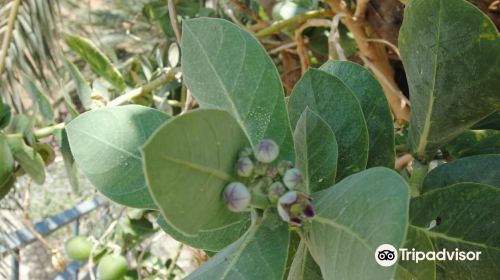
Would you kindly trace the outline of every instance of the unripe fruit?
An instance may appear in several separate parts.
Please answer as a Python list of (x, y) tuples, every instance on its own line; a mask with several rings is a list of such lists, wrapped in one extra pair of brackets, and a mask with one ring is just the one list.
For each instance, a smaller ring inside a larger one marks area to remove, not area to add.
[(128, 271), (128, 267), (127, 260), (122, 256), (111, 255), (107, 255), (102, 258), (99, 262), (97, 270), (98, 272), (98, 276), (100, 280), (118, 280), (122, 278)]
[(265, 140), (260, 141), (260, 143), (256, 145), (254, 152), (255, 158), (259, 161), (265, 163), (270, 163), (276, 159), (278, 157), (279, 153), (279, 148), (277, 144), (272, 140), (268, 139), (263, 139)]
[(283, 177), (283, 181), (286, 186), (290, 189), (293, 189), (302, 183), (302, 181), (303, 181), (301, 172), (297, 169), (295, 168), (291, 168), (293, 169), (288, 169)]
[(247, 177), (251, 176), (252, 172), (253, 172), (254, 166), (253, 162), (247, 157), (243, 157), (245, 158), (241, 158), (237, 161), (236, 166), (237, 174), (242, 177)]
[(92, 247), (93, 247), (91, 242), (84, 236), (75, 236), (66, 242), (65, 249), (66, 253), (70, 259), (78, 261), (87, 261), (91, 253)]
[(247, 187), (243, 184), (239, 182), (233, 182), (226, 186), (223, 193), (223, 197), (225, 202), (230, 210), (234, 212), (241, 212), (247, 209), (250, 203), (251, 199), (251, 194)]

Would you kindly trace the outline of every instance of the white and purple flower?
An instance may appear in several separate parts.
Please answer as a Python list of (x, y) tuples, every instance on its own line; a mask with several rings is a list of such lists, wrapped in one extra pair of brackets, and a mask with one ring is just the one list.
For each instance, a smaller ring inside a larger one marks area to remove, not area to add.
[(304, 193), (296, 191), (290, 191), (285, 194), (279, 198), (277, 205), (278, 212), (281, 218), (286, 222), (292, 225), (301, 226), (304, 220), (312, 218), (315, 216), (315, 211), (311, 203), (312, 199)]

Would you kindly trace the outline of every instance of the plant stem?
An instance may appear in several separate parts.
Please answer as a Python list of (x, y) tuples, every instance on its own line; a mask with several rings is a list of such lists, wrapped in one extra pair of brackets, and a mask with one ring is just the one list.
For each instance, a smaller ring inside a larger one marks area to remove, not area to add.
[(65, 127), (65, 123), (59, 123), (54, 125), (46, 127), (37, 130), (33, 133), (35, 137), (35, 138), (39, 139), (40, 138), (44, 138), (49, 136), (53, 134), (55, 131), (63, 129)]
[(2, 74), (5, 67), (5, 61), (7, 56), (10, 43), (12, 39), (12, 35), (16, 21), (20, 5), (21, 5), (22, 1), (23, 0), (15, 0), (11, 10), (8, 22), (7, 30), (4, 36), (3, 41), (2, 48), (0, 52), (0, 78)]
[(311, 11), (304, 14), (295, 16), (289, 19), (279, 21), (272, 25), (257, 32), (256, 35), (259, 38), (265, 37), (273, 34), (289, 26), (305, 22), (307, 20), (312, 18), (316, 18), (326, 16), (331, 16), (331, 12), (324, 10), (314, 10), (316, 11)]
[(141, 87), (134, 89), (110, 101), (107, 106), (110, 107), (122, 105), (130, 101), (135, 98), (145, 95), (173, 80), (174, 80), (179, 72), (179, 69), (175, 68), (169, 71), (164, 73), (158, 78), (146, 84)]
[(172, 260), (171, 264), (168, 269), (166, 276), (166, 279), (171, 279), (171, 276), (173, 276), (173, 273), (176, 266), (176, 264), (181, 254), (184, 244), (182, 243), (180, 243), (176, 254)]
[(414, 160), (412, 164), (413, 171), (410, 178), (409, 184), (411, 197), (415, 197), (420, 195), (423, 182), (425, 177), (426, 177), (428, 170), (428, 165), (422, 163), (417, 160)]

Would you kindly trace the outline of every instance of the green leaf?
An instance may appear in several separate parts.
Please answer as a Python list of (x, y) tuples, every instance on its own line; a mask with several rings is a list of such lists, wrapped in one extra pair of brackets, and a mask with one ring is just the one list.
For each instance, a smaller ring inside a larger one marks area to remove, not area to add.
[(141, 156), (139, 148), (144, 144), (158, 127), (170, 118), (158, 110), (136, 105), (125, 105), (127, 106), (113, 107), (87, 112), (74, 119), (66, 128), (72, 153), (78, 165), (91, 182), (106, 196), (116, 202), (131, 207), (157, 209), (148, 191), (143, 173)]
[(367, 126), (369, 138), (369, 150), (367, 167), (384, 166), (390, 168), (394, 168), (395, 161), (394, 128), (392, 115), (386, 98), (383, 90), (379, 83), (371, 73), (365, 68), (355, 63), (347, 61), (329, 61), (320, 67), (320, 69), (339, 78), (352, 91), (359, 101)]
[(324, 189), (333, 185), (335, 181), (335, 177), (337, 170), (338, 148), (335, 136), (328, 124), (315, 113), (306, 107), (297, 123), (294, 134), (294, 139), (296, 158), (296, 167), (301, 170), (305, 180), (305, 189), (307, 193), (310, 193)]
[(283, 89), (278, 71), (266, 51), (250, 33), (239, 28), (228, 21), (217, 19), (200, 18), (183, 21), (182, 52), (182, 68), (184, 80), (190, 90), (202, 107), (223, 109), (230, 112), (243, 129), (253, 146), (263, 139), (273, 139), (280, 147), (280, 159), (293, 160), (293, 140), (285, 105)]
[(0, 133), (0, 200), (8, 193), (13, 185), (15, 180), (14, 171), (14, 160), (9, 146), (4, 136)]
[(382, 167), (376, 167), (350, 176), (330, 188), (313, 195), (317, 215), (308, 229), (308, 244), (311, 254), (317, 262), (325, 279), (390, 279), (394, 274), (395, 266), (384, 268), (377, 264), (374, 257), (375, 251), (380, 244), (390, 244), (397, 248), (403, 243), (408, 223), (408, 214), (409, 192), (407, 184), (395, 171)]
[(264, 216), (253, 224), (245, 235), (222, 251), (217, 254), (201, 267), (186, 278), (186, 280), (201, 279), (209, 279), (228, 280), (239, 279), (243, 280), (258, 279), (281, 280), (284, 273), (288, 250), (289, 233), (287, 224), (282, 221), (274, 211), (269, 210), (264, 213)]
[(312, 257), (309, 252), (305, 242), (301, 241), (298, 248), (292, 263), (288, 276), (287, 280), (323, 280), (320, 269), (317, 264)]
[(160, 128), (143, 147), (144, 168), (150, 192), (166, 221), (177, 230), (187, 235), (195, 235), (200, 231), (224, 227), (243, 219), (244, 215), (231, 212), (223, 201), (222, 194), (224, 187), (233, 180), (235, 173), (234, 166), (238, 153), (241, 149), (250, 145), (245, 134), (239, 125), (231, 115), (224, 111), (213, 109), (199, 109), (177, 117)]
[(108, 81), (120, 91), (122, 91), (126, 88), (125, 82), (121, 74), (112, 64), (108, 57), (102, 52), (89, 40), (85, 38), (65, 33), (64, 32), (63, 37), (66, 43), (72, 50), (80, 55), (84, 60), (88, 62), (91, 67), (92, 71), (101, 76)]
[(0, 96), (0, 129), (2, 129), (8, 126), (10, 122), (11, 116), (11, 109), (9, 105), (3, 103)]
[(51, 102), (49, 97), (38, 88), (31, 78), (23, 74), (23, 82), (26, 86), (30, 97), (33, 103), (37, 104), (43, 117), (50, 123), (52, 123), (54, 118), (54, 114)]
[(73, 193), (77, 194), (79, 191), (79, 186), (80, 186), (78, 174), (78, 170), (75, 159), (72, 153), (67, 134), (66, 129), (61, 130), (61, 136), (60, 151), (63, 158), (65, 170), (72, 188)]
[(500, 108), (500, 96), (498, 92), (500, 84), (500, 40), (495, 26), (489, 18), (473, 5), (462, 0), (414, 0), (409, 2), (405, 9), (404, 19), (399, 38), (399, 46), (409, 85), (412, 107), (410, 130), (410, 140), (413, 151), (419, 159), (429, 159), (444, 144), (477, 122)]
[(496, 130), (467, 130), (461, 134), (445, 146), (445, 150), (454, 158), (459, 158), (482, 154), (500, 154), (500, 131)]
[(478, 129), (476, 130), (485, 129), (491, 129), (500, 130), (500, 111), (498, 111), (494, 113), (483, 119), (477, 123), (471, 128), (473, 129)]
[(85, 79), (79, 70), (76, 65), (74, 65), (70, 60), (64, 59), (66, 65), (69, 70), (70, 75), (75, 83), (77, 93), (80, 100), (82, 104), (85, 109), (91, 109), (92, 103), (91, 95), (92, 91), (89, 84)]
[[(481, 251), (480, 260), (470, 261), (445, 260), (437, 262), (437, 279), (461, 279), (466, 275), (470, 275), (477, 279), (500, 279), (500, 271), (497, 266), (500, 261), (500, 214), (498, 207), (500, 203), (500, 188), (483, 184), (469, 183), (461, 183), (430, 191), (412, 200), (410, 210), (410, 227), (431, 240), (434, 251), (439, 251), (445, 248), (449, 251), (455, 251), (455, 247), (462, 251)], [(430, 222), (439, 216), (441, 223), (428, 231)], [(421, 245), (414, 248), (421, 251)]]
[(19, 164), (24, 171), (32, 178), (34, 182), (40, 185), (44, 183), (45, 179), (45, 165), (43, 160), (41, 156), (31, 147), (26, 144), (23, 138), (19, 137), (9, 137), (7, 140), (11, 150), (14, 158)]
[[(395, 279), (402, 280), (415, 280), (419, 279), (424, 280), (431, 280), (436, 279), (436, 261), (429, 260), (424, 260), (417, 263), (413, 261), (401, 260), (401, 256), (396, 269)], [(408, 249), (417, 248), (422, 251), (427, 252), (435, 250), (429, 237), (423, 232), (409, 226), (405, 242), (402, 247)]]
[(195, 236), (188, 236), (176, 230), (171, 226), (160, 216), (156, 221), (165, 232), (178, 241), (195, 248), (213, 252), (218, 252), (237, 240), (247, 231), (250, 226), (250, 214), (248, 216), (235, 223), (222, 228), (211, 230), (201, 231)]
[(464, 182), (468, 182), (486, 184), (499, 187), (500, 189), (500, 174), (499, 170), (500, 164), (500, 155), (478, 155), (464, 158), (441, 165), (431, 171), (426, 177), (423, 183), (422, 191), (425, 192), (444, 187), (457, 183)]
[(338, 148), (338, 152), (337, 181), (349, 175), (365, 169), (368, 156), (368, 135), (366, 125), (361, 108), (357, 99), (352, 92), (340, 79), (321, 70), (315, 69), (309, 69), (295, 86), (290, 97), (288, 106), (291, 124), (295, 127), (303, 111), (308, 107), (328, 123), (337, 138)]

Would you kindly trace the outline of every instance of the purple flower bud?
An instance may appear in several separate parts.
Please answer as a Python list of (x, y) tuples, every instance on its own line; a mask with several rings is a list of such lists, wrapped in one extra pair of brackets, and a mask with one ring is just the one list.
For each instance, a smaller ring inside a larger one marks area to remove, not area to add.
[(246, 210), (249, 205), (251, 200), (251, 196), (250, 192), (247, 187), (243, 184), (239, 182), (233, 182), (226, 186), (223, 193), (223, 197), (225, 202), (230, 210), (234, 212), (240, 212)]
[(280, 182), (275, 182), (271, 184), (268, 191), (268, 199), (273, 203), (277, 202), (280, 197), (286, 192), (286, 189), (284, 185)]
[(293, 167), (293, 163), (289, 161), (283, 160), (284, 161), (280, 161), (277, 167), (278, 171), (278, 173), (282, 176), (284, 175), (287, 170)]
[(315, 216), (315, 212), (313, 206), (312, 206), (310, 197), (305, 194), (301, 192), (293, 191), (289, 191), (278, 199), (278, 205), (277, 203), (278, 212), (280, 216), (284, 221), (289, 223), (293, 225), (302, 225), (303, 220), (308, 218), (312, 218)]
[(273, 161), (278, 157), (279, 153), (279, 148), (277, 144), (272, 140), (268, 139), (263, 139), (260, 143), (256, 145), (254, 152), (255, 158), (259, 161), (265, 163), (270, 163)]
[(290, 189), (294, 189), (295, 188), (303, 182), (301, 181), (303, 181), (301, 172), (297, 169), (295, 168), (291, 168), (293, 169), (288, 169), (283, 177), (283, 181), (286, 186)]
[(248, 157), (243, 157), (245, 158), (241, 158), (236, 162), (236, 166), (237, 174), (242, 177), (249, 177), (252, 173), (254, 168), (254, 164), (253, 163)]

